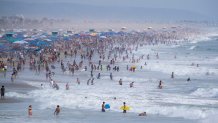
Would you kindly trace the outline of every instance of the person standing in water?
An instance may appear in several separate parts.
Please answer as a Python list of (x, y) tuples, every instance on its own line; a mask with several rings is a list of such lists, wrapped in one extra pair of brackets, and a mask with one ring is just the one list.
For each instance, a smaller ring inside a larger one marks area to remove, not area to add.
[(100, 79), (100, 73), (98, 73), (97, 79)]
[(69, 83), (67, 83), (66, 86), (66, 90), (69, 90)]
[(172, 72), (171, 77), (172, 78), (174, 78), (174, 72)]
[(59, 115), (60, 111), (60, 106), (58, 104), (55, 110), (54, 115)]
[(158, 85), (159, 89), (162, 89), (163, 88), (162, 81), (160, 79), (159, 86)]
[(119, 80), (119, 85), (122, 85), (122, 79)]
[(113, 80), (113, 76), (111, 72), (110, 75), (110, 79)]
[(126, 107), (126, 103), (124, 101), (123, 103), (123, 113), (127, 113)]
[(135, 82), (131, 82), (130, 84), (130, 88), (132, 88), (134, 83)]
[(32, 105), (29, 105), (28, 110), (28, 116), (32, 116)]
[(77, 84), (80, 85), (80, 81), (78, 77), (77, 80)]
[(102, 112), (105, 112), (105, 102), (103, 102), (102, 105)]
[(1, 92), (1, 99), (4, 99), (5, 91), (4, 85), (3, 87), (2, 85)]

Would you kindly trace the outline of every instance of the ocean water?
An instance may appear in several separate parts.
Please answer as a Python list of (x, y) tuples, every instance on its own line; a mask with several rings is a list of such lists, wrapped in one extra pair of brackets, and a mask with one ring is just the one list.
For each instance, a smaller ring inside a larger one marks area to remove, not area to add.
[[(55, 74), (53, 77), (60, 87), (59, 91), (51, 88), (45, 78), (45, 72), (38, 74), (31, 72), (27, 69), (20, 73), (18, 78), (15, 82), (22, 81), (39, 88), (31, 91), (19, 90), (10, 91), (6, 93), (7, 97), (22, 99), (23, 101), (19, 103), (0, 104), (0, 120), (4, 122), (70, 122), (87, 123), (91, 122), (95, 123), (106, 122), (146, 122), (178, 122), (185, 123), (190, 122), (205, 123), (218, 122), (217, 113), (218, 115), (218, 37), (210, 37), (209, 39), (200, 41), (194, 41), (190, 43), (181, 43), (177, 45), (160, 45), (139, 47), (139, 50), (133, 52), (136, 58), (143, 54), (150, 55), (149, 61), (145, 58), (136, 63), (123, 62), (120, 60), (116, 65), (120, 65), (120, 72), (113, 72), (113, 80), (111, 81), (109, 76), (110, 72), (106, 71), (105, 65), (103, 71), (95, 71), (94, 75), (96, 79), (98, 72), (101, 72), (101, 78), (94, 81), (94, 85), (87, 85), (86, 83), (90, 76), (90, 70), (86, 71), (80, 70), (73, 76), (67, 72), (63, 73), (60, 69), (60, 64), (55, 63), (56, 69), (52, 69)], [(124, 101), (132, 109), (125, 115), (122, 114), (120, 108)], [(105, 114), (100, 112), (103, 100), (112, 107)], [(56, 105), (60, 105), (62, 109), (60, 116), (54, 118), (53, 113)], [(33, 104), (33, 118), (27, 117), (27, 106)], [(136, 65), (136, 72), (131, 72), (126, 70), (126, 65)], [(137, 114), (145, 111), (149, 114), (144, 118), (138, 117)], [(158, 89), (159, 80), (163, 80), (163, 89)], [(73, 58), (69, 57), (64, 60), (65, 64), (69, 61), (73, 62)], [(69, 81), (70, 90), (65, 90), (65, 84)], [(123, 81), (122, 87), (117, 83), (121, 77)], [(80, 80), (81, 84), (77, 85), (76, 80), (77, 76)], [(134, 87), (130, 89), (129, 84), (134, 81)], [(171, 78), (171, 72), (174, 72), (175, 79)], [(42, 82), (44, 86), (42, 90), (39, 86)], [(156, 58), (156, 53), (159, 53), (159, 59)], [(189, 76), (191, 81), (186, 81)], [(143, 65), (146, 61), (147, 65)], [(141, 70), (140, 66), (143, 66)]]

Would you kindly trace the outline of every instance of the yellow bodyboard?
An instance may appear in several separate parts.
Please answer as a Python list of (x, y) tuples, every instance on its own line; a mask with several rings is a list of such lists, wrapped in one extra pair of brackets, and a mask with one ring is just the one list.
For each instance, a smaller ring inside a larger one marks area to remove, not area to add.
[(120, 109), (123, 110), (130, 110), (130, 107), (128, 106), (123, 107), (125, 106), (121, 106)]

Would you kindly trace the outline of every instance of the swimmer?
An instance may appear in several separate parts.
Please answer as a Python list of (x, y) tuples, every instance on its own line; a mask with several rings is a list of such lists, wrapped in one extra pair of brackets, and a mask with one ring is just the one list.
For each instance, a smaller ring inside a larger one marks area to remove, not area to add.
[(29, 105), (28, 110), (28, 116), (32, 116), (32, 105)]
[(146, 112), (142, 112), (141, 114), (140, 112), (138, 116), (146, 116), (147, 115)]
[(60, 106), (58, 104), (55, 110), (54, 115), (59, 115), (60, 111)]
[(188, 77), (187, 81), (191, 81), (190, 77)]

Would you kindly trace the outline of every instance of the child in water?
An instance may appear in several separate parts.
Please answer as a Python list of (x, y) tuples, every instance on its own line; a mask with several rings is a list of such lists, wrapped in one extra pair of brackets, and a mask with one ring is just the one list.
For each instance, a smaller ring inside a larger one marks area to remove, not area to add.
[(54, 115), (59, 115), (60, 111), (60, 106), (58, 104), (55, 110)]
[(28, 110), (28, 115), (31, 116), (32, 116), (32, 107), (33, 106), (29, 105)]

